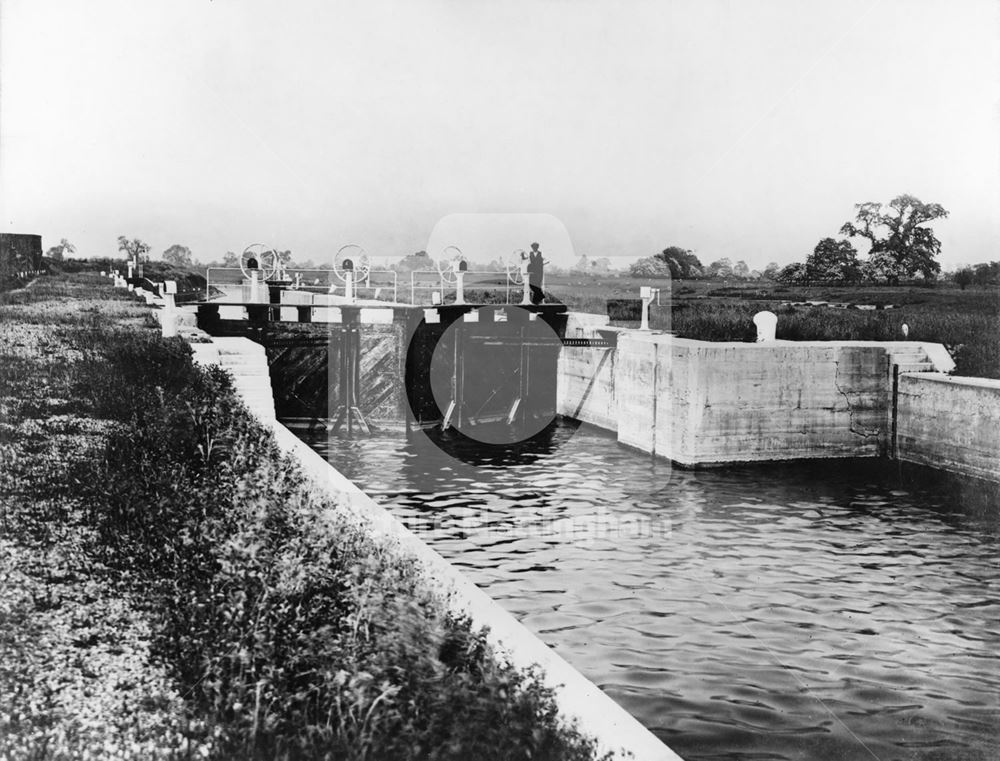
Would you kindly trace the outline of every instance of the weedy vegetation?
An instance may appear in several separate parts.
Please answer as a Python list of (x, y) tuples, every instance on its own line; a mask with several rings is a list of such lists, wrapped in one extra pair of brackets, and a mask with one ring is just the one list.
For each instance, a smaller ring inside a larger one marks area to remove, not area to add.
[[(144, 327), (144, 308), (86, 276), (45, 279), (0, 301), (0, 452), (3, 456), (0, 495), (0, 757), (40, 759), (84, 758), (171, 759), (592, 759), (594, 742), (560, 720), (552, 694), (536, 673), (517, 670), (494, 653), (482, 632), (452, 614), (427, 587), (416, 567), (376, 540), (333, 502), (317, 494), (233, 395), (228, 374), (193, 366), (186, 344)], [(71, 312), (74, 304), (78, 322), (50, 317)]]

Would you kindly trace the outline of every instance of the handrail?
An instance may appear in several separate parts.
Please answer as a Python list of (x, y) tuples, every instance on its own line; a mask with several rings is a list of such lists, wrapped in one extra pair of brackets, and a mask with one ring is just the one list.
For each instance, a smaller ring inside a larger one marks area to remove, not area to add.
[[(411, 283), (410, 288), (410, 304), (417, 305), (416, 294), (416, 287), (415, 276), (418, 274), (427, 274), (437, 276), (438, 280), (438, 285), (443, 293), (444, 289), (444, 281), (439, 270), (414, 270), (410, 272), (410, 279)], [(435, 288), (432, 284), (431, 286), (420, 286), (424, 288)]]
[[(418, 289), (430, 289), (439, 288), (442, 293), (442, 303), (445, 293), (455, 289), (453, 285), (446, 283), (439, 270), (413, 270), (410, 274), (411, 285), (410, 292), (410, 303), (414, 305), (418, 303), (416, 293)], [(470, 270), (464, 273), (466, 279), (464, 287), (468, 289), (480, 288), (482, 290), (499, 290), (500, 286), (478, 284), (474, 282), (470, 283), (468, 279), (480, 276), (502, 276), (504, 281), (505, 303), (510, 304), (510, 282), (507, 271)], [(416, 275), (427, 275), (436, 276), (438, 283), (430, 285), (417, 285), (416, 280)]]
[[(299, 276), (299, 283), (289, 286), (289, 290), (296, 290), (327, 293), (332, 288), (342, 288), (332, 269), (322, 268), (303, 268), (291, 267), (284, 270), (292, 277)], [(392, 270), (370, 270), (365, 278), (354, 283), (355, 293), (362, 290), (377, 291), (391, 286), (393, 295), (392, 302), (398, 304), (398, 273)], [(210, 300), (213, 283), (212, 273), (230, 273), (236, 277), (215, 280), (215, 285), (242, 285), (245, 278), (240, 268), (218, 267), (207, 267), (206, 272), (206, 300)], [(372, 284), (373, 276), (384, 276), (388, 276), (385, 284)], [(316, 275), (321, 277), (302, 278), (306, 272), (311, 276)], [(313, 279), (312, 284), (305, 281)]]

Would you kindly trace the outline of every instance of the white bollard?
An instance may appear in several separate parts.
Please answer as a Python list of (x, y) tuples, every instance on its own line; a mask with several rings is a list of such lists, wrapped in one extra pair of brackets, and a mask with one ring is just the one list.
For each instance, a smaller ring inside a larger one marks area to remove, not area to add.
[(177, 335), (177, 326), (178, 318), (175, 301), (175, 297), (173, 293), (166, 293), (163, 297), (164, 304), (161, 316), (161, 329), (163, 337), (173, 337)]
[(763, 311), (754, 315), (753, 321), (757, 328), (757, 337), (756, 342), (772, 342), (776, 340), (776, 330), (777, 316), (773, 313), (769, 311)]
[(455, 303), (460, 305), (465, 304), (464, 289), (464, 279), (465, 271), (456, 271), (455, 275), (456, 279), (456, 298)]

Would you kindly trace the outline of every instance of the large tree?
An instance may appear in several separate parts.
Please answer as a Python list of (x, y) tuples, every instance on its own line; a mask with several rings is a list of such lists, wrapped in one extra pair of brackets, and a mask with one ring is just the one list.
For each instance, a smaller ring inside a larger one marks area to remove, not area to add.
[(939, 204), (922, 202), (914, 196), (903, 194), (891, 200), (886, 211), (881, 203), (868, 202), (855, 205), (857, 212), (855, 221), (845, 223), (839, 231), (843, 235), (866, 238), (870, 243), (869, 260), (875, 262), (867, 269), (886, 273), (887, 278), (894, 281), (899, 275), (913, 277), (918, 273), (929, 279), (934, 278), (940, 271), (940, 264), (934, 259), (940, 252), (941, 244), (928, 225), (932, 221), (949, 216), (948, 212)]
[(694, 255), (692, 251), (676, 246), (671, 246), (666, 248), (654, 257), (666, 263), (669, 268), (671, 277), (675, 279), (680, 279), (697, 277), (702, 274), (702, 265), (698, 257)]
[(975, 264), (973, 271), (974, 279), (977, 285), (995, 285), (1000, 283), (1000, 261), (993, 261), (993, 262)]
[(191, 266), (193, 263), (191, 250), (187, 247), (179, 244), (174, 244), (163, 252), (163, 260), (168, 263), (178, 266)]
[(651, 278), (672, 278), (672, 268), (659, 255), (640, 259), (629, 267), (629, 274), (634, 277)]
[(847, 240), (838, 240), (828, 237), (819, 241), (811, 255), (807, 259), (806, 264), (809, 280), (825, 280), (854, 282), (860, 277), (860, 264), (857, 258), (857, 252), (853, 245)]
[(130, 240), (124, 236), (118, 236), (118, 249), (122, 252), (130, 259), (134, 258), (140, 263), (148, 261), (150, 248), (148, 244), (137, 238)]
[(710, 277), (725, 278), (730, 278), (734, 275), (733, 264), (729, 258), (723, 258), (713, 262), (708, 266), (707, 271)]
[(437, 266), (435, 261), (430, 257), (426, 251), (420, 250), (403, 258), (393, 266), (393, 269), (401, 273), (408, 273), (415, 270), (435, 270)]
[(968, 286), (974, 282), (974, 272), (971, 267), (964, 267), (955, 272), (953, 278), (954, 282), (964, 291)]
[(62, 261), (67, 254), (75, 253), (76, 247), (71, 243), (67, 239), (63, 238), (58, 245), (50, 247), (46, 252), (46, 256), (57, 261)]
[(777, 282), (789, 284), (799, 284), (801, 285), (808, 284), (809, 280), (808, 270), (805, 263), (797, 262), (793, 262), (780, 270), (774, 277)]
[(902, 279), (912, 275), (905, 265), (896, 259), (889, 251), (880, 250), (870, 254), (867, 260), (861, 264), (861, 274), (864, 279), (875, 282), (883, 282), (891, 284), (896, 284)]

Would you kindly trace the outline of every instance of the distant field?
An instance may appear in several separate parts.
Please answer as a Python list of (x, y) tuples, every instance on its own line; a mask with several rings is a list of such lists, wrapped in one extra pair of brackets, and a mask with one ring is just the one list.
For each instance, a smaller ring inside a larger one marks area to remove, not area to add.
[[(650, 318), (653, 329), (671, 330), (681, 337), (719, 341), (753, 341), (756, 334), (752, 318), (757, 311), (768, 310), (778, 314), (777, 338), (795, 340), (901, 340), (903, 323), (909, 327), (909, 340), (941, 342), (953, 353), (959, 375), (1000, 378), (1000, 288), (969, 287), (966, 291), (945, 283), (927, 287), (906, 286), (816, 287), (784, 286), (779, 284), (687, 280), (662, 283), (660, 306), (652, 305)], [(640, 285), (655, 285), (655, 281), (633, 278), (606, 278), (567, 275), (547, 277), (546, 292), (576, 310), (606, 314), (608, 299), (638, 298)], [(823, 301), (882, 307), (876, 310), (843, 309), (821, 306), (792, 306), (788, 302)], [(617, 321), (617, 325), (635, 325), (634, 321)]]

